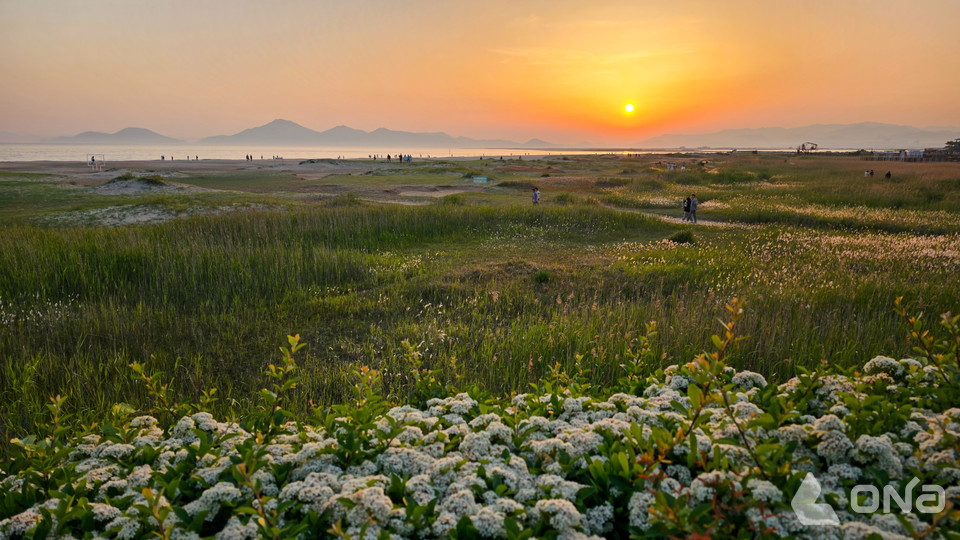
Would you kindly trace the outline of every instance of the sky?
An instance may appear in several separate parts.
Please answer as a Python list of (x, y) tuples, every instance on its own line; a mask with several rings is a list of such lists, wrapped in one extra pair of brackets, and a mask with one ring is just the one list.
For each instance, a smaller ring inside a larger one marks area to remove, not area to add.
[(541, 139), (561, 143), (627, 144), (665, 133), (703, 133), (722, 129), (873, 121), (916, 126), (960, 126), (960, 0), (676, 0), (672, 1), (362, 0), (261, 1), (241, 0), (0, 0), (0, 132), (46, 136), (69, 135), (88, 130), (112, 132), (133, 125), (182, 139), (234, 133), (281, 117), (320, 131), (339, 125), (368, 130), (440, 131), (474, 138)]

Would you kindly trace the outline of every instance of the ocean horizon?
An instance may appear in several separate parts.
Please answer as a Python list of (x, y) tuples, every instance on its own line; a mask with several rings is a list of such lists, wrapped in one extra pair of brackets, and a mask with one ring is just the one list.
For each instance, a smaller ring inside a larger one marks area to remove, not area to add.
[[(558, 149), (500, 148), (373, 148), (353, 147), (285, 146), (252, 145), (235, 146), (187, 144), (173, 145), (83, 145), (40, 143), (0, 143), (0, 162), (58, 161), (67, 162), (88, 162), (92, 154), (106, 162), (166, 160), (184, 161), (190, 159), (244, 160), (246, 155), (252, 155), (255, 160), (279, 158), (288, 159), (367, 159), (375, 155), (383, 159), (388, 155), (392, 157), (400, 153), (411, 155), (416, 159), (481, 157), (488, 158), (528, 156), (620, 154), (697, 153), (729, 152), (734, 148), (699, 148), (652, 149), (602, 148), (585, 149), (569, 148)], [(791, 152), (795, 149), (782, 148), (778, 149), (759, 149), (764, 152)], [(830, 149), (834, 151), (847, 151), (850, 149)], [(741, 151), (753, 151), (744, 147)]]

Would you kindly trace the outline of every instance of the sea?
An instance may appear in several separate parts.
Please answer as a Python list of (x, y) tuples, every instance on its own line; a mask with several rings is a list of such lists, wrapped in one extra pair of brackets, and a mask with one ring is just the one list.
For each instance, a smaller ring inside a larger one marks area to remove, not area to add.
[[(417, 158), (485, 158), (568, 155), (602, 155), (617, 154), (622, 155), (674, 153), (697, 154), (725, 153), (736, 149), (730, 148), (696, 149), (536, 149), (500, 148), (375, 148), (300, 146), (211, 146), (184, 144), (180, 145), (81, 145), (38, 143), (0, 143), (0, 162), (48, 161), (71, 162), (89, 162), (92, 156), (98, 161), (106, 162), (163, 160), (242, 160), (249, 154), (255, 159), (285, 159), (298, 160), (327, 158), (336, 159), (367, 159), (376, 156), (382, 159), (388, 155), (395, 156), (400, 153)], [(794, 152), (796, 149), (764, 149), (760, 152)], [(747, 153), (754, 149), (739, 149)]]
[(205, 159), (226, 160), (243, 160), (248, 154), (257, 159), (318, 159), (323, 158), (356, 159), (367, 159), (376, 156), (384, 158), (388, 155), (394, 156), (400, 153), (418, 158), (504, 157), (609, 153), (612, 151), (516, 149), (478, 148), (382, 148), (277, 146), (273, 147), (251, 145), (238, 146), (166, 145), (161, 146), (139, 145), (83, 145), (28, 143), (0, 143), (0, 162), (45, 161), (66, 161), (89, 162), (94, 155), (97, 161), (111, 162), (128, 161)]

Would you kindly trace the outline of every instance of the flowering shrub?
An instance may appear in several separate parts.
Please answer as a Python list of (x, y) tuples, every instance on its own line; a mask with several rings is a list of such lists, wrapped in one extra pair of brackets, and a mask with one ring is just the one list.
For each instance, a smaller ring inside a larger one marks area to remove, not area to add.
[[(957, 317), (943, 316), (939, 339), (898, 306), (911, 325), (918, 357), (898, 360), (881, 356), (869, 360), (859, 372), (805, 371), (780, 385), (769, 384), (762, 375), (726, 367), (725, 357), (736, 344), (735, 327), (742, 309), (734, 300), (722, 335), (714, 337), (716, 351), (645, 377), (640, 374), (652, 326), (615, 389), (592, 389), (583, 372), (571, 376), (558, 369), (529, 392), (503, 399), (439, 383), (436, 374), (413, 361), (414, 399), (406, 404), (387, 403), (378, 392), (378, 373), (365, 369), (357, 374), (353, 402), (317, 412), (308, 420), (293, 419), (282, 407), (284, 395), (295, 387), (297, 338), (291, 338), (282, 366), (269, 368), (275, 387), (261, 391), (262, 413), (239, 422), (219, 421), (201, 410), (175, 417), (179, 406), (165, 402), (158, 379), (142, 374), (158, 397), (154, 415), (127, 415), (75, 437), (67, 437), (58, 399), (50, 404), (52, 421), (45, 436), (14, 441), (14, 456), (0, 470), (0, 538), (48, 537), (169, 538), (343, 537), (356, 538), (624, 538), (634, 536), (796, 536), (825, 538), (954, 534), (960, 523), (954, 504), (960, 500), (960, 335)], [(947, 504), (941, 513), (857, 514), (849, 501), (854, 485), (893, 486), (899, 494), (912, 478), (945, 488)], [(837, 510), (840, 526), (805, 526), (789, 505), (808, 471), (823, 484), (823, 499)]]

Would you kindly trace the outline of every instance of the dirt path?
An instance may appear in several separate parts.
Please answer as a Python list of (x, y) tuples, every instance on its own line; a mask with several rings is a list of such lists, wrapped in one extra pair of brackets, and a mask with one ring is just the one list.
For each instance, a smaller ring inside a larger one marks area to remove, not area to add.
[[(685, 224), (681, 217), (672, 216), (636, 209), (624, 208), (608, 205), (603, 205), (604, 207), (618, 211), (636, 213), (668, 222), (680, 224)], [(749, 224), (735, 221), (732, 222), (698, 219), (696, 223), (688, 223), (691, 225), (698, 225), (712, 227), (749, 227)]]

